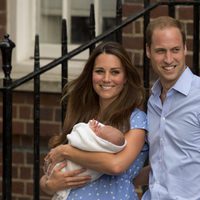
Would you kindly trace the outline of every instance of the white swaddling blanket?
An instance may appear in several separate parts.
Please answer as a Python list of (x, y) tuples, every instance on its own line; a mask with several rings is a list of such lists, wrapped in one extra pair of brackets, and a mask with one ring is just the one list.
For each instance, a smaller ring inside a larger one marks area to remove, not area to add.
[[(125, 147), (127, 142), (125, 141), (124, 145), (120, 146), (118, 146), (97, 136), (91, 129), (87, 123), (81, 123), (83, 122), (76, 124), (73, 128), (71, 133), (67, 135), (68, 143), (74, 147), (75, 147), (82, 150), (88, 151), (99, 152), (116, 153), (120, 151)], [(53, 196), (52, 200), (66, 200), (70, 192), (70, 189), (66, 189), (58, 192)], [(99, 178), (102, 174), (102, 173), (89, 169), (88, 169), (83, 173), (81, 173), (81, 176), (86, 175), (90, 175), (92, 179), (90, 180), (93, 181)], [(82, 168), (81, 167), (81, 166), (77, 164), (70, 161), (67, 161), (67, 166), (61, 171), (69, 171)]]

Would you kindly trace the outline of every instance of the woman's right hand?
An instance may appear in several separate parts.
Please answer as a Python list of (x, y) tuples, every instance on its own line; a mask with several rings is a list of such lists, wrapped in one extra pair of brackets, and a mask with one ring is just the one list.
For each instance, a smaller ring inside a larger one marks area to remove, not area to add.
[(81, 176), (81, 173), (85, 172), (87, 170), (82, 168), (80, 169), (66, 172), (62, 172), (62, 170), (67, 164), (66, 162), (61, 164), (60, 165), (55, 167), (52, 173), (48, 177), (48, 179), (46, 175), (46, 180), (41, 182), (41, 188), (46, 192), (50, 194), (52, 194), (61, 190), (68, 189), (70, 188), (71, 189), (84, 186), (86, 184), (91, 181), (91, 177), (89, 176)]

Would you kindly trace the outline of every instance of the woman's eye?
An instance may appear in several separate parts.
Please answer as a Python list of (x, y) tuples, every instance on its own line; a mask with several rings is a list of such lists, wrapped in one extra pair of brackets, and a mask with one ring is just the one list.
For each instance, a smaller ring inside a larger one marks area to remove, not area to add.
[(95, 73), (100, 74), (104, 72), (105, 71), (98, 69), (100, 70), (95, 70)]
[(112, 71), (111, 73), (114, 75), (116, 75), (120, 73), (119, 71)]

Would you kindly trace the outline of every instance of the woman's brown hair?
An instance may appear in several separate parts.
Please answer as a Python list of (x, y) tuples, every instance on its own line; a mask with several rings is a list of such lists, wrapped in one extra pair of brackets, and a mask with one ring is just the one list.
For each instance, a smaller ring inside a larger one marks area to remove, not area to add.
[[(128, 54), (121, 44), (114, 42), (103, 42), (94, 49), (86, 63), (84, 68), (80, 75), (75, 79), (69, 82), (65, 87), (63, 92), (63, 96), (62, 100), (67, 102), (67, 110), (63, 128), (63, 133), (50, 139), (49, 146), (54, 147), (60, 144), (67, 143), (66, 135), (70, 133), (73, 127), (76, 123), (83, 122), (87, 122), (91, 119), (95, 118), (102, 123), (114, 126), (124, 132), (128, 131), (130, 128), (130, 116), (134, 109), (139, 107), (142, 105), (144, 98), (144, 91), (139, 74), (135, 66), (134, 67)], [(96, 93), (93, 88), (92, 80), (92, 76), (95, 60), (101, 53), (111, 54), (117, 56), (120, 60), (125, 70), (126, 78), (127, 80), (125, 84), (123, 89), (117, 98), (100, 114), (99, 96)]]

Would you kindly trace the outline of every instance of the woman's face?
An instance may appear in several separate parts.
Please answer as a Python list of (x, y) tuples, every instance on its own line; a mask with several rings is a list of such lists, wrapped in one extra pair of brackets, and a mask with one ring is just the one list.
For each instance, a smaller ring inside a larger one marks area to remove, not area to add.
[(103, 53), (96, 57), (96, 59), (94, 65), (92, 78), (93, 86), (94, 89), (99, 96), (100, 104), (101, 108), (102, 106), (104, 107), (108, 105), (119, 96), (120, 92), (123, 90), (124, 85), (126, 82), (126, 77), (125, 70), (120, 60), (117, 56), (110, 54)]

